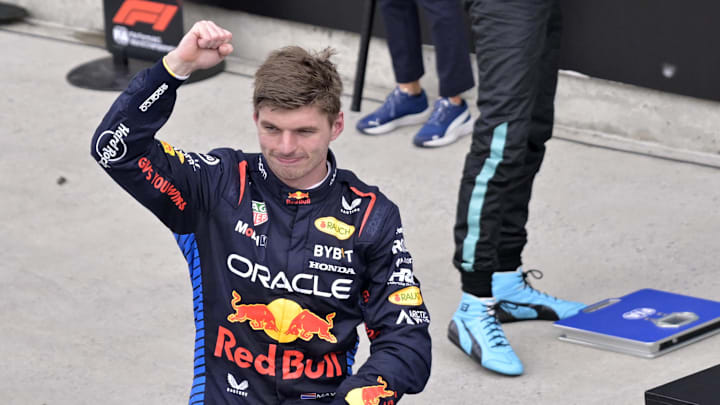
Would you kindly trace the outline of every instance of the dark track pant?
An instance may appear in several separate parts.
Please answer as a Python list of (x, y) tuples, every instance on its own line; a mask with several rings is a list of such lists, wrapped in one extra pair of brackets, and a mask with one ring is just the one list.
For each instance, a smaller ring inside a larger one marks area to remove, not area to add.
[(474, 83), (469, 54), (467, 33), (459, 0), (380, 0), (380, 6), (386, 29), (396, 82), (405, 83), (418, 80), (425, 74), (422, 55), (422, 41), (417, 4), (421, 5), (425, 11), (425, 16), (429, 19), (436, 55), (436, 60), (440, 97), (455, 96), (473, 87)]
[(467, 0), (466, 7), (471, 19), (478, 64), (478, 105), (481, 115), (475, 123), (471, 148), (466, 157), (460, 188), (454, 233), (456, 248), (453, 263), (462, 275), (463, 291), (479, 296), (491, 296), (491, 278), (494, 271), (512, 271), (522, 264), (521, 253), (527, 241), (526, 223), (533, 182), (543, 160), (546, 142), (552, 134), (561, 28), (561, 16), (558, 0)]

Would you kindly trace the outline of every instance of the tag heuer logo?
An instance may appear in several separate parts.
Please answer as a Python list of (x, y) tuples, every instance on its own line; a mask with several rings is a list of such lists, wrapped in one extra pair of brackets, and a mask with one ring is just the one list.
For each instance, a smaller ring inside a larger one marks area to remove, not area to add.
[(256, 227), (257, 226), (268, 221), (268, 217), (266, 205), (264, 202), (253, 201), (252, 200), (253, 222)]
[(360, 198), (353, 199), (351, 203), (348, 203), (344, 196), (342, 198), (342, 207), (341, 211), (343, 214), (350, 215), (359, 212), (359, 207), (362, 201)]

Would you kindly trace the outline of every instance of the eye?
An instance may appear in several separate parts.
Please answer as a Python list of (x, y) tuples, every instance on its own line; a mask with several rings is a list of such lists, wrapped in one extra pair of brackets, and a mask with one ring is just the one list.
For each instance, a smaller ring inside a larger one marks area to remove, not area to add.
[(264, 129), (269, 132), (274, 132), (278, 130), (278, 128), (272, 125), (269, 125), (267, 124), (263, 126)]
[(311, 135), (315, 133), (316, 132), (314, 129), (310, 128), (303, 128), (298, 130), (298, 133), (302, 135)]

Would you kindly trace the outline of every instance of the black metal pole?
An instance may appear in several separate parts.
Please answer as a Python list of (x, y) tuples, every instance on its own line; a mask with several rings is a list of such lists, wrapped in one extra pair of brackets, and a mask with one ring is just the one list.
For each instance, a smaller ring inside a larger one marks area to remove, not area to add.
[(361, 38), (356, 69), (352, 102), (351, 107), (351, 111), (360, 111), (361, 102), (364, 84), (364, 79), (367, 61), (368, 50), (373, 23), (376, 0), (363, 0), (365, 5), (361, 30)]

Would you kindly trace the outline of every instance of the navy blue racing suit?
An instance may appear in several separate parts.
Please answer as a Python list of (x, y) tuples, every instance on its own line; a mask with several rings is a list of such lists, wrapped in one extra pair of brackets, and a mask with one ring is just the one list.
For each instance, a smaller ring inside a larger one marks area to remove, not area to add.
[[(429, 376), (431, 359), (428, 313), (412, 270), (412, 259), (406, 248), (398, 208), (376, 188), (363, 183), (350, 171), (338, 169), (332, 153), (328, 154), (330, 173), (321, 185), (311, 190), (290, 189), (271, 172), (263, 155), (222, 148), (206, 153), (190, 153), (153, 138), (171, 114), (180, 82), (159, 63), (137, 75), (112, 106), (95, 133), (91, 144), (92, 156), (114, 180), (162, 221), (173, 233), (188, 262), (193, 291), (196, 332), (194, 378), (189, 400), (191, 404), (304, 404), (309, 402), (344, 404), (346, 393), (355, 388), (366, 403), (395, 404), (404, 394), (421, 392)], [(364, 322), (371, 344), (371, 356), (353, 375), (354, 357), (358, 342), (356, 327)]]

